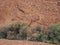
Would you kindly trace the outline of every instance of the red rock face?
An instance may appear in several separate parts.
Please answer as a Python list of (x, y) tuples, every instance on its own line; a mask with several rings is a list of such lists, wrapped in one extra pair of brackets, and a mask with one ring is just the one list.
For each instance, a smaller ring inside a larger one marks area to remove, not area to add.
[(31, 25), (35, 25), (36, 23), (41, 25), (43, 28), (47, 28), (48, 25), (54, 23), (60, 22), (60, 4), (59, 0), (0, 0), (0, 25), (1, 25), (5, 24), (3, 25), (7, 24), (17, 21), (23, 22), (24, 24), (24, 22), (29, 23), (31, 22)]

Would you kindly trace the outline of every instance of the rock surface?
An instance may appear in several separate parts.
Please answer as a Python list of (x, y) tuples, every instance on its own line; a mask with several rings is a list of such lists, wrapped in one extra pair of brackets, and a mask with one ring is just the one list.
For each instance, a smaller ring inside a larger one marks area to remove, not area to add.
[(47, 28), (48, 25), (54, 23), (60, 22), (60, 1), (58, 0), (0, 0), (0, 26), (3, 25), (11, 23), (17, 21), (29, 23), (32, 22), (31, 24), (33, 25), (37, 24), (36, 23), (41, 25), (43, 28)]

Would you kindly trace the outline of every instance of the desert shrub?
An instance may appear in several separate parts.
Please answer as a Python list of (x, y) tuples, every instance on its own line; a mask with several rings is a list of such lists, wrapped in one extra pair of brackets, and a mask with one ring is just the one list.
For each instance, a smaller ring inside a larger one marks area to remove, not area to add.
[(27, 34), (25, 33), (20, 33), (22, 34), (18, 34), (16, 38), (18, 39), (16, 40), (26, 40), (27, 38)]
[(31, 29), (31, 35), (30, 33), (28, 38), (27, 33), (29, 29), (28, 30), (28, 25), (24, 23), (15, 23), (10, 25), (9, 25), (6, 27), (1, 28), (0, 31), (1, 29), (0, 34), (0, 39), (3, 38), (11, 40), (24, 40), (37, 41), (49, 43), (60, 43), (60, 23), (54, 24), (49, 26), (49, 30), (47, 34), (46, 32), (42, 30), (40, 26), (36, 26), (36, 27)]
[(31, 33), (28, 40), (34, 41), (38, 41), (36, 39), (38, 38), (40, 34), (39, 35), (40, 31), (41, 31), (39, 26), (34, 27), (36, 28), (31, 29)]
[(41, 30), (42, 29), (38, 26), (33, 29), (32, 28), (32, 33), (30, 35), (29, 40), (33, 41), (37, 41), (49, 43), (56, 43), (57, 44), (58, 43), (59, 45), (60, 41), (60, 23), (56, 24), (54, 24), (49, 26), (49, 29), (47, 34), (45, 31)]
[(3, 38), (7, 38), (7, 34), (9, 33), (6, 33), (10, 31), (13, 32), (13, 30), (15, 34), (19, 33), (20, 25), (19, 23), (14, 23), (16, 24), (11, 24), (5, 27), (2, 27), (0, 30), (1, 30), (0, 33), (0, 37)]
[(11, 31), (7, 32), (7, 39), (11, 40), (15, 40), (16, 39), (16, 35), (14, 31)]
[[(24, 24), (17, 23), (13, 25), (13, 29), (15, 29), (13, 31), (14, 33), (10, 32), (10, 37), (9, 36), (8, 34), (9, 40), (10, 38), (11, 36), (12, 39), (19, 40), (25, 40), (27, 37), (27, 33), (26, 35), (27, 29), (27, 25), (23, 23)], [(11, 34), (12, 33), (12, 36)]]
[(13, 23), (15, 24), (11, 24), (6, 27), (1, 28), (0, 31), (1, 29), (0, 34), (0, 38), (3, 38), (13, 40), (22, 39), (22, 40), (27, 38), (27, 33), (26, 35), (27, 29), (27, 25), (23, 23), (22, 24), (20, 23)]
[(26, 24), (22, 24), (20, 30), (19, 29), (19, 34), (17, 35), (17, 39), (23, 40), (27, 39), (27, 33), (28, 25)]
[(7, 37), (7, 33), (9, 30), (5, 27), (4, 27), (0, 29), (1, 30), (0, 33), (0, 37), (2, 38), (6, 38)]
[(41, 30), (40, 35), (37, 39), (37, 41), (44, 42), (48, 41), (47, 40), (47, 36), (48, 37), (46, 33), (47, 32), (42, 31)]
[(33, 30), (32, 28), (32, 33), (30, 39), (30, 40), (35, 41), (45, 42), (47, 38), (46, 32), (45, 32), (42, 30), (41, 30), (40, 26), (35, 27)]
[(49, 26), (49, 30), (48, 37), (49, 43), (60, 43), (60, 23), (56, 23), (58, 24), (54, 24)]

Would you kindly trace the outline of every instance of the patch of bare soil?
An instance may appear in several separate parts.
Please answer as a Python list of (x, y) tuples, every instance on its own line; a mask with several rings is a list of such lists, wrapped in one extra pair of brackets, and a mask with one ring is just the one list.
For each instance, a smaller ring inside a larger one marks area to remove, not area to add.
[(55, 45), (53, 44), (43, 43), (39, 42), (35, 42), (22, 40), (8, 40), (0, 39), (0, 45)]

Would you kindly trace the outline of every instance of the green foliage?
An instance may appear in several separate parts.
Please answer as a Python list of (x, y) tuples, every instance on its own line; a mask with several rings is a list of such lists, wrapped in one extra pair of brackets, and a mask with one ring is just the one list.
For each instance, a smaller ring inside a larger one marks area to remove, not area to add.
[(60, 43), (60, 23), (58, 23), (56, 24), (50, 25), (49, 28), (48, 39), (49, 41), (50, 39), (51, 43)]
[(35, 41), (36, 41), (36, 39), (41, 35), (39, 34), (41, 30), (40, 31), (40, 27), (36, 27), (32, 29), (31, 32), (31, 33), (28, 40)]
[(15, 40), (16, 38), (16, 33), (15, 35), (14, 31), (8, 31), (7, 33), (7, 37), (6, 38), (10, 40)]
[(49, 30), (47, 34), (44, 30), (43, 32), (40, 27), (35, 27), (32, 31), (30, 38), (30, 40), (35, 41), (37, 41), (49, 43), (53, 43), (57, 44), (58, 43), (59, 45), (60, 41), (60, 23), (56, 23), (58, 24), (54, 24), (49, 26)]
[(40, 35), (38, 39), (38, 41), (45, 42), (46, 42), (47, 38), (47, 36), (46, 32), (42, 31), (41, 30)]
[(46, 32), (42, 31), (40, 27), (41, 26), (39, 26), (35, 27), (33, 30), (32, 28), (32, 33), (30, 39), (30, 40), (34, 41), (38, 41), (45, 42), (47, 38)]
[(7, 32), (10, 31), (6, 28), (4, 27), (0, 29), (1, 30), (0, 33), (0, 37), (2, 38), (6, 38), (7, 36)]
[(24, 23), (16, 23), (9, 25), (9, 26), (1, 28), (0, 31), (1, 29), (0, 34), (0, 39), (3, 38), (13, 40), (26, 40), (37, 41), (49, 43), (56, 43), (57, 44), (58, 43), (59, 45), (60, 41), (60, 23), (54, 24), (49, 26), (49, 30), (48, 33), (47, 33), (40, 28), (40, 26), (36, 26), (35, 28), (31, 29), (31, 34), (30, 32), (29, 37), (27, 36), (28, 34), (27, 35), (28, 29), (28, 25)]
[(1, 29), (0, 34), (0, 38), (10, 39), (13, 40), (22, 39), (26, 39), (27, 35), (26, 33), (27, 29), (27, 25), (18, 23), (13, 23), (15, 24), (12, 24), (6, 27), (1, 28), (0, 31)]
[(20, 29), (19, 30), (19, 34), (17, 36), (18, 39), (23, 40), (27, 39), (27, 33), (28, 25), (26, 24), (22, 24)]

